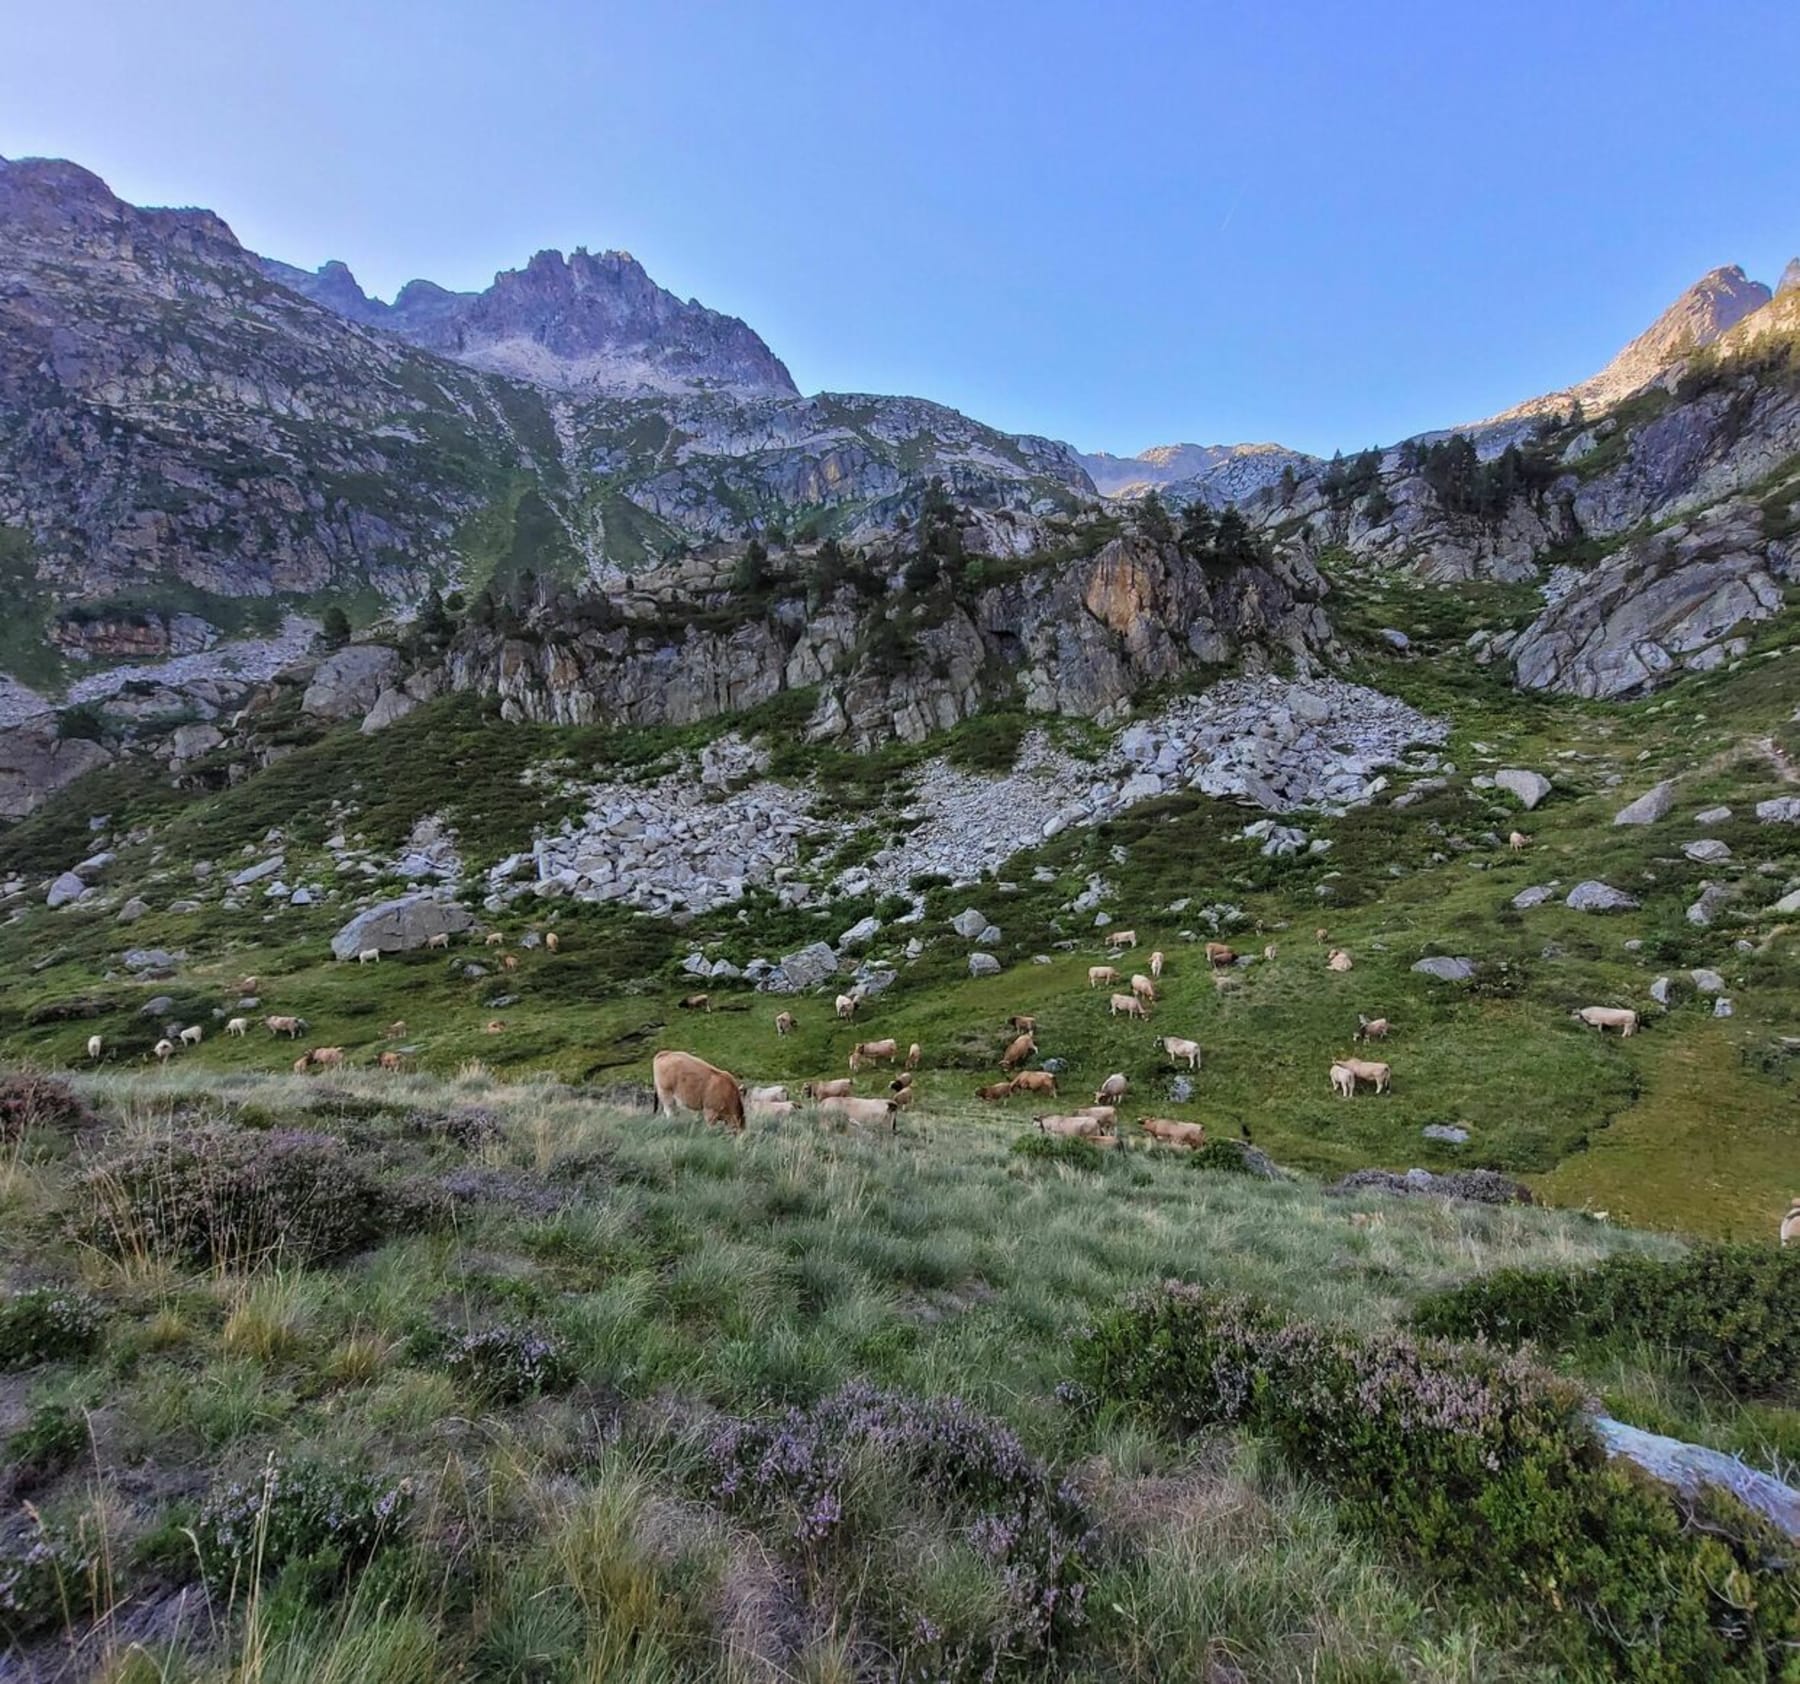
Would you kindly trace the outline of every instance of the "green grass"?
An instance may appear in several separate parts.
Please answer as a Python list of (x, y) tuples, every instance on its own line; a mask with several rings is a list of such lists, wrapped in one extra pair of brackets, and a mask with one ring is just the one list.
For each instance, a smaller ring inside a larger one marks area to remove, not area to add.
[[(871, 1486), (847, 1523), (908, 1541), (902, 1582), (815, 1573), (791, 1548), (787, 1521), (723, 1509), (695, 1468), (709, 1420), (815, 1401), (854, 1377), (909, 1396), (956, 1395), (1018, 1433), (1031, 1453), (1074, 1478), (1098, 1525), (1088, 1569), (1091, 1619), (1054, 1670), (1059, 1677), (1185, 1677), (1228, 1656), (1252, 1676), (1544, 1681), (1523, 1633), (1496, 1633), (1417, 1577), (1338, 1533), (1329, 1504), (1229, 1437), (1179, 1447), (1059, 1405), (1072, 1331), (1131, 1287), (1171, 1276), (1243, 1287), (1312, 1314), (1375, 1329), (1402, 1321), (1419, 1295), (1490, 1266), (1565, 1263), (1669, 1243), (1552, 1211), (1322, 1196), (1314, 1184), (1198, 1173), (1182, 1154), (1134, 1147), (1088, 1170), (1013, 1154), (1020, 1121), (946, 1099), (909, 1113), (897, 1135), (823, 1129), (805, 1114), (731, 1137), (689, 1122), (622, 1115), (560, 1084), (349, 1075), (317, 1082), (189, 1067), (165, 1077), (112, 1074), (82, 1084), (107, 1125), (81, 1143), (38, 1131), (0, 1164), (0, 1273), (82, 1283), (106, 1309), (104, 1343), (91, 1359), (38, 1370), (0, 1398), (0, 1413), (57, 1406), (92, 1420), (92, 1443), (33, 1498), (49, 1526), (103, 1528), (121, 1613), (193, 1571), (181, 1533), (213, 1478), (255, 1474), (270, 1454), (318, 1453), (412, 1483), (420, 1519), (411, 1539), (346, 1596), (324, 1589), (324, 1563), (282, 1572), (159, 1655), (163, 1678), (753, 1678), (756, 1654), (797, 1676), (838, 1677), (866, 1624), (915, 1607), (981, 1626), (993, 1587), (924, 1493)], [(68, 1239), (82, 1168), (130, 1137), (218, 1118), (245, 1128), (296, 1124), (338, 1134), (386, 1184), (414, 1189), (474, 1177), (452, 1211), (329, 1268), (199, 1272), (130, 1251), (122, 1263)], [(441, 1329), (528, 1322), (556, 1339), (569, 1367), (568, 1388), (504, 1405), (459, 1385), (440, 1357)], [(473, 1105), (494, 1115), (501, 1134), (467, 1149), (419, 1121)], [(1660, 1397), (1658, 1419), (1756, 1444), (1745, 1422), (1710, 1422), (1706, 1399)], [(1649, 1394), (1655, 1373), (1628, 1364), (1603, 1378)]]

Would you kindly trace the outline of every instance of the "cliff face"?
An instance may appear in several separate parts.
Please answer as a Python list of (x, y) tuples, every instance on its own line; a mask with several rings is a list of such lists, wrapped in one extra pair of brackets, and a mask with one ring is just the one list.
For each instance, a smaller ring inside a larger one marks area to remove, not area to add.
[[(1238, 661), (1257, 667), (1280, 655), (1304, 666), (1324, 651), (1332, 635), (1322, 606), (1323, 583), (1305, 563), (1211, 571), (1139, 539), (1116, 539), (1090, 560), (1040, 571), (938, 607), (923, 621), (891, 621), (893, 606), (840, 593), (815, 612), (791, 601), (765, 617), (716, 631), (695, 623), (677, 635), (625, 625), (583, 631), (552, 624), (527, 627), (524, 636), (466, 632), (445, 658), (442, 681), (450, 689), (498, 695), (508, 718), (559, 723), (679, 724), (748, 709), (791, 689), (819, 688), (808, 735), (861, 748), (897, 737), (914, 742), (970, 716), (1000, 694), (1015, 693), (1029, 710), (1107, 720), (1141, 689), (1184, 673)], [(871, 653), (879, 643), (891, 650), (886, 660)]]

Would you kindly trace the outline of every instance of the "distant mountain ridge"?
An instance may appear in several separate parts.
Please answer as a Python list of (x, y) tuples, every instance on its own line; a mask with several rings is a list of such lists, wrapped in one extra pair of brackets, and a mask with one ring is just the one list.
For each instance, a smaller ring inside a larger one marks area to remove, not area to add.
[(1274, 443), (1199, 445), (1184, 443), (1151, 447), (1133, 457), (1123, 458), (1103, 452), (1082, 454), (1079, 459), (1103, 497), (1134, 497), (1148, 490), (1181, 485), (1215, 503), (1239, 502), (1270, 485), (1278, 483), (1286, 469), (1302, 472), (1320, 467), (1319, 459)]

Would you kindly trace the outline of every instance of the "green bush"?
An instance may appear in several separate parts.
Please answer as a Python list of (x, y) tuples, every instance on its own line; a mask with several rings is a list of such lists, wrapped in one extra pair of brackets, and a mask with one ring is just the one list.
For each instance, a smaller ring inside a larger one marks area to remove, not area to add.
[(78, 1237), (114, 1255), (165, 1258), (237, 1268), (253, 1267), (265, 1261), (305, 1265), (356, 1251), (411, 1223), (418, 1213), (361, 1167), (338, 1138), (303, 1130), (247, 1131), (209, 1125), (142, 1140), (93, 1166), (81, 1179), (82, 1206), (74, 1221)]
[(1414, 1325), (1426, 1334), (1516, 1344), (1528, 1340), (1558, 1350), (1615, 1336), (1635, 1337), (1665, 1345), (1701, 1379), (1740, 1397), (1800, 1402), (1800, 1252), (1767, 1245), (1719, 1244), (1699, 1246), (1675, 1261), (1620, 1254), (1590, 1269), (1500, 1270), (1424, 1300), (1415, 1312)]
[(1493, 1600), (1533, 1624), (1563, 1661), (1639, 1681), (1794, 1679), (1800, 1631), (1800, 1579), (1791, 1548), (1757, 1517), (1723, 1495), (1683, 1509), (1667, 1489), (1606, 1458), (1574, 1389), (1515, 1356), (1390, 1335), (1366, 1337), (1288, 1319), (1253, 1300), (1170, 1283), (1106, 1315), (1078, 1343), (1077, 1374), (1082, 1396), (1131, 1405), (1182, 1429), (1236, 1423), (1271, 1438), (1287, 1460), (1330, 1487), (1350, 1524), (1384, 1539), (1440, 1577)]
[(15, 1492), (22, 1492), (58, 1474), (76, 1461), (88, 1441), (83, 1420), (73, 1411), (58, 1404), (43, 1404), (34, 1409), (26, 1424), (5, 1440), (4, 1455), (11, 1467)]
[(87, 1617), (91, 1611), (94, 1559), (72, 1539), (46, 1528), (32, 1515), (26, 1524), (0, 1533), (0, 1633), (9, 1643), (32, 1637)]
[(102, 1320), (97, 1303), (81, 1292), (57, 1288), (40, 1288), (17, 1293), (0, 1301), (0, 1372), (30, 1368), (46, 1362), (67, 1360), (85, 1355), (99, 1342)]
[(1038, 1162), (1067, 1164), (1088, 1171), (1098, 1171), (1104, 1167), (1104, 1157), (1101, 1149), (1088, 1140), (1076, 1137), (1053, 1136), (1038, 1132), (1028, 1132), (1014, 1139), (1010, 1149), (1013, 1154)]

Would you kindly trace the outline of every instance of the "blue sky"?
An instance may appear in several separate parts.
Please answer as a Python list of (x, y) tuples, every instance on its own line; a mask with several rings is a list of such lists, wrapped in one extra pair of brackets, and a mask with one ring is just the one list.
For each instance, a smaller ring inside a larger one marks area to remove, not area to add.
[(749, 320), (805, 388), (918, 393), (1004, 426), (1127, 453), (1158, 442), (1269, 439), (1328, 452), (1478, 416), (1590, 372), (1708, 267), (1735, 262), (1768, 282), (1800, 247), (1800, 4), (1448, 3), (1089, 4), (1084, 0), (742, 4), (436, 0), (67, 0), (28, 7), (14, 0), (0, 37), (0, 155), (65, 155), (96, 169), (127, 199), (214, 207), (254, 249), (309, 266), (336, 255), (385, 296), (414, 275), (475, 287), (544, 246), (630, 249), (664, 285)]

